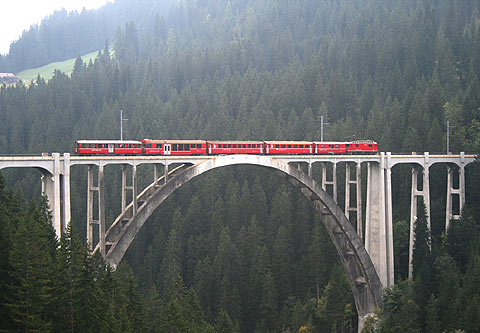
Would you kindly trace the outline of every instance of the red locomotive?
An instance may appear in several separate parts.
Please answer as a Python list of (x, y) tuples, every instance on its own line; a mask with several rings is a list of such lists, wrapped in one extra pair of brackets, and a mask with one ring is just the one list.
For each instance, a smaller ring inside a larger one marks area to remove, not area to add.
[(74, 153), (80, 155), (197, 155), (249, 154), (284, 155), (289, 155), (293, 154), (300, 155), (345, 154), (376, 154), (379, 150), (376, 142), (370, 140), (347, 142), (271, 141), (216, 141), (194, 140), (160, 140), (144, 139), (140, 141), (128, 140), (130, 141), (110, 140), (80, 140), (75, 142), (74, 147)]

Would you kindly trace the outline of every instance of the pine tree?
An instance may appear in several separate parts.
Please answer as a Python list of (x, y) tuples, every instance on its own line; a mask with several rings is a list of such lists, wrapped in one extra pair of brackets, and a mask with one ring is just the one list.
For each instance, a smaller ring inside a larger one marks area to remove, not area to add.
[(98, 268), (94, 259), (89, 257), (87, 246), (80, 240), (73, 225), (69, 224), (60, 241), (60, 246), (57, 252), (56, 261), (56, 267), (57, 275), (55, 281), (55, 286), (57, 293), (57, 303), (55, 317), (55, 325), (57, 330), (62, 331), (91, 331), (92, 327), (100, 326), (100, 312), (99, 304), (100, 296), (95, 281), (97, 277)]
[(27, 215), (20, 219), (15, 234), (15, 241), (10, 249), (9, 259), (11, 266), (12, 281), (8, 286), (12, 297), (7, 303), (11, 316), (20, 330), (29, 331), (33, 330), (48, 331), (52, 329), (52, 320), (51, 313), (54, 302), (53, 267), (53, 258), (52, 253), (55, 249), (51, 238), (52, 232), (48, 217), (42, 214), (42, 208), (32, 205)]
[(418, 306), (420, 311), (419, 318), (422, 329), (425, 329), (426, 325), (426, 311), (428, 302), (433, 291), (432, 275), (433, 259), (431, 251), (431, 238), (427, 223), (426, 209), (423, 200), (421, 200), (419, 205), (417, 218), (415, 222), (414, 230), (415, 236), (412, 261), (415, 296), (415, 301)]

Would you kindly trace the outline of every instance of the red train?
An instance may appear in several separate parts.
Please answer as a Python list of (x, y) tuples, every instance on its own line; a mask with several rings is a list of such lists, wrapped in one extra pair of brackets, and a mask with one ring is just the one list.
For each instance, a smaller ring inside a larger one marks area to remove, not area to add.
[(126, 141), (114, 140), (79, 140), (74, 143), (74, 153), (80, 155), (211, 155), (234, 154), (265, 154), (269, 155), (298, 154), (304, 155), (333, 154), (376, 154), (378, 151), (377, 143), (369, 140), (360, 141), (344, 142), (274, 141), (216, 141), (194, 140), (159, 140), (145, 139), (140, 141), (130, 140)]

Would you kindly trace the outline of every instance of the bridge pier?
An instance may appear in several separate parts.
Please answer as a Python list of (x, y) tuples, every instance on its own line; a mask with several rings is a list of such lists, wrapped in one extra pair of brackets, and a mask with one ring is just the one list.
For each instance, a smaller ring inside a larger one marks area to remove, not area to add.
[[(94, 165), (88, 165), (87, 186), (87, 242), (89, 250), (93, 252), (94, 236), (94, 226), (98, 224), (98, 241), (100, 253), (104, 256), (106, 252), (105, 236), (106, 232), (105, 225), (105, 197), (104, 174), (104, 166), (98, 166), (97, 175), (97, 185), (94, 185)], [(98, 207), (97, 218), (94, 218), (94, 193), (97, 192)]]
[[(445, 230), (448, 230), (449, 224), (452, 219), (456, 220), (460, 219), (461, 214), (465, 203), (465, 167), (463, 162), (456, 168), (447, 165), (447, 188), (446, 209), (446, 213)], [(459, 209), (458, 214), (454, 214), (453, 209), (453, 201), (454, 197), (458, 197), (459, 203)], [(458, 181), (458, 188), (454, 188), (454, 170), (457, 171)]]
[(391, 198), (391, 171), (390, 160), (391, 156), (387, 154), (387, 159), (382, 151), (381, 156), (380, 163), (368, 162), (367, 181), (366, 225), (365, 232), (365, 247), (370, 256), (375, 267), (383, 287), (391, 287), (394, 283), (394, 266), (393, 243), (393, 223)]
[[(356, 227), (357, 233), (363, 241), (363, 232), (362, 209), (361, 184), (361, 163), (355, 163), (357, 164), (346, 163), (346, 170), (345, 193), (345, 212), (346, 218), (350, 220), (350, 212), (356, 212)], [(351, 188), (350, 184), (354, 186), (356, 201), (356, 206), (351, 208), (350, 204), (350, 192)], [(351, 169), (352, 165), (355, 165), (355, 169), (356, 173), (355, 179), (351, 180)]]
[(136, 165), (132, 165), (131, 185), (127, 185), (127, 175), (128, 169), (127, 171), (128, 164), (122, 164), (122, 205), (121, 203), (122, 209), (122, 214), (125, 214), (127, 206), (127, 199), (128, 191), (131, 191), (132, 195), (133, 209), (132, 216), (136, 214), (138, 208), (137, 193), (137, 178), (136, 173), (137, 169)]
[(337, 179), (336, 172), (337, 166), (335, 162), (332, 163), (332, 176), (331, 180), (327, 180), (327, 165), (325, 162), (321, 163), (322, 167), (322, 183), (321, 185), (323, 190), (327, 192), (327, 185), (331, 185), (332, 187), (332, 195), (334, 202), (337, 202)]
[[(41, 179), (42, 183), (42, 194), (47, 196), (52, 215), (52, 224), (57, 235), (59, 238), (65, 229), (68, 222), (70, 222), (70, 177), (69, 162), (70, 154), (67, 155), (62, 166), (59, 153), (52, 153), (53, 163), (51, 171), (43, 170)], [(67, 173), (62, 174), (62, 169), (66, 164)]]

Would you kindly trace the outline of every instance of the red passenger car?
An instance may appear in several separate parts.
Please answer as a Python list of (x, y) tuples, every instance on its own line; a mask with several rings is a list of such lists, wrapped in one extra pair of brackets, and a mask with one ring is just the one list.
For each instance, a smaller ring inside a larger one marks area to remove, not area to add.
[(366, 140), (364, 141), (356, 141), (347, 143), (346, 148), (347, 153), (354, 154), (374, 154), (378, 152), (378, 148), (377, 143), (373, 141)]
[(315, 153), (318, 154), (345, 154), (346, 152), (346, 142), (314, 142), (315, 148)]
[(74, 145), (74, 153), (80, 155), (106, 155), (110, 154), (125, 155), (138, 155), (142, 154), (142, 141), (124, 140), (123, 141), (117, 140), (77, 140)]
[(144, 155), (206, 155), (206, 141), (202, 140), (159, 140), (146, 139), (142, 140), (143, 150)]
[(313, 153), (313, 143), (304, 141), (266, 141), (264, 142), (266, 154), (309, 154)]
[(207, 141), (208, 150), (208, 154), (263, 154), (264, 151), (263, 146), (263, 142), (259, 141)]

